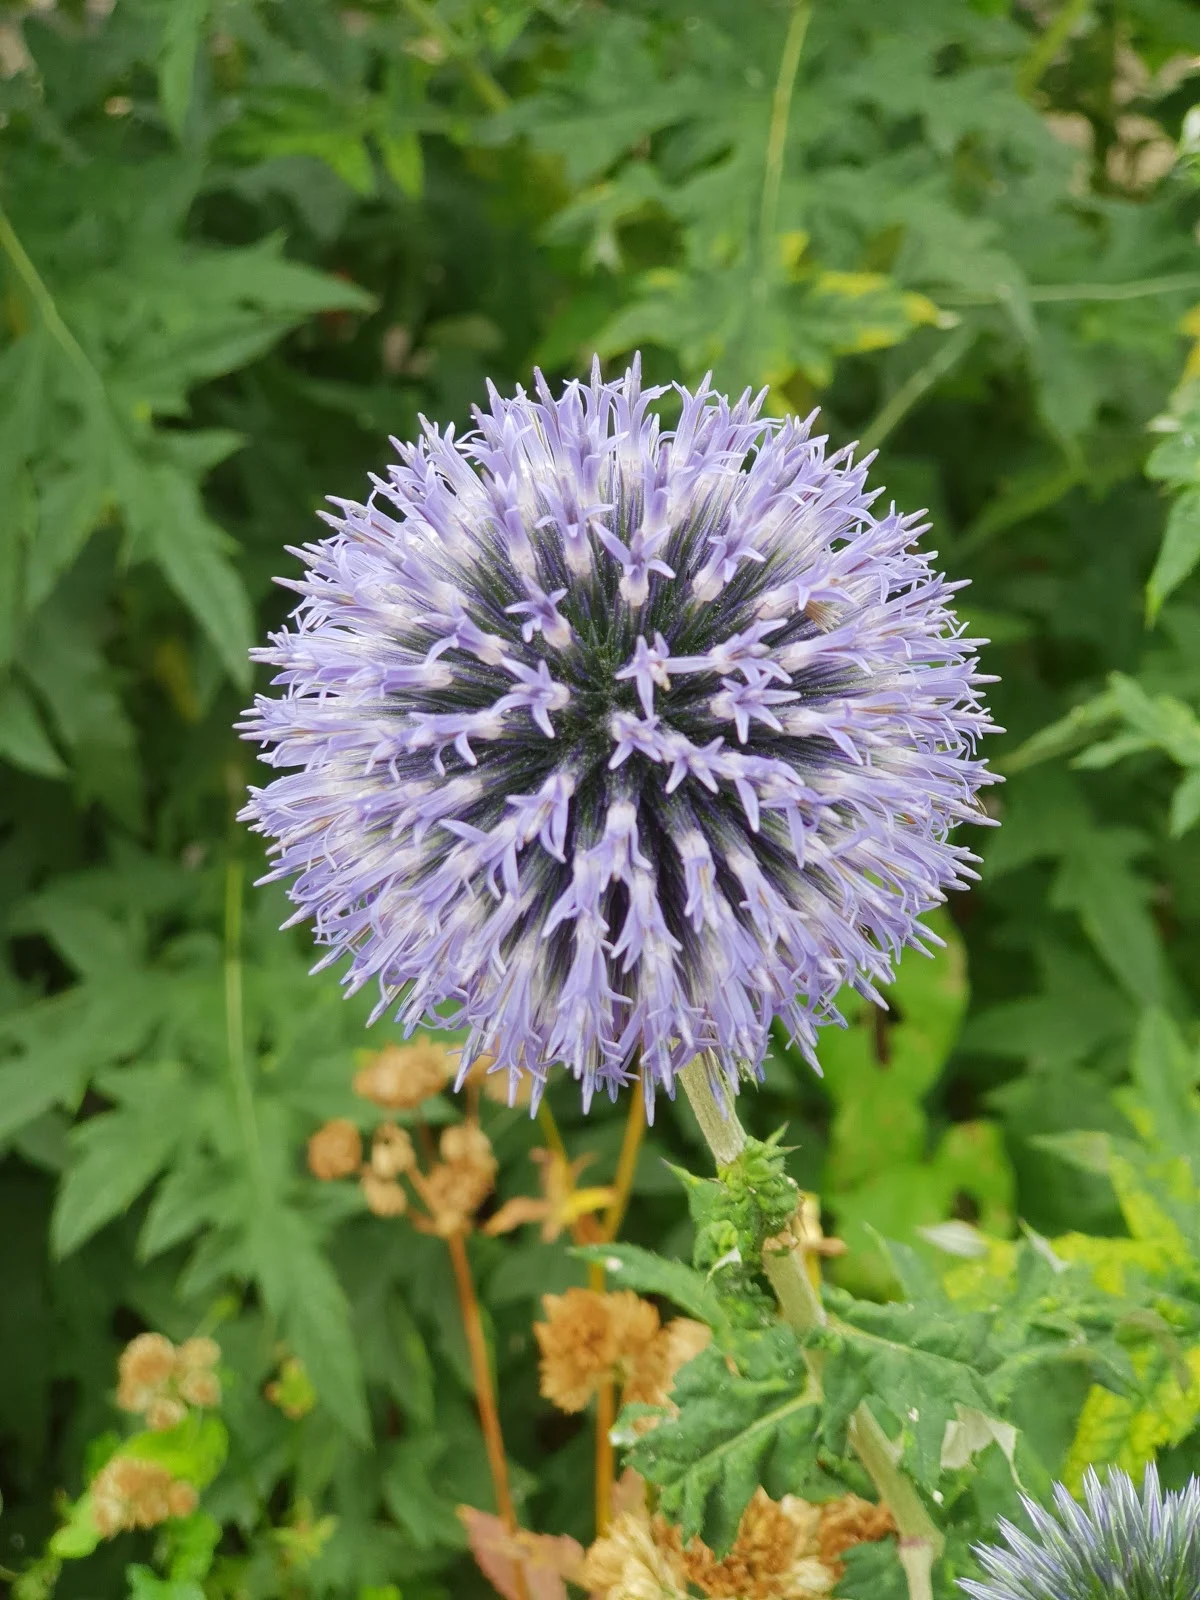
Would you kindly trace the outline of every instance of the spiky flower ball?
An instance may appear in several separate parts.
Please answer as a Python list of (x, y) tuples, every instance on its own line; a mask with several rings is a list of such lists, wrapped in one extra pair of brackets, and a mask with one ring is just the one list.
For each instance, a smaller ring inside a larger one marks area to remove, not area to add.
[(487, 1051), (512, 1083), (530, 1073), (536, 1097), (555, 1063), (614, 1095), (641, 1062), (649, 1098), (702, 1050), (712, 1051), (735, 1090), (740, 1072), (760, 1065), (771, 1020), (780, 1015), (811, 1057), (816, 1024), (835, 1018), (834, 995), (848, 979), (870, 996), (904, 945), (925, 936), (915, 920), (969, 874), (969, 853), (946, 839), (956, 821), (979, 814), (974, 795), (987, 774), (972, 753), (987, 723), (971, 646), (946, 605), (952, 588), (916, 549), (917, 518), (873, 514), (865, 464), (827, 451), (806, 422), (760, 419), (758, 400), (679, 390), (679, 421), (665, 428), (635, 366), (618, 382), (570, 383), (556, 400), (538, 375), (535, 396), (495, 394), (462, 439), (427, 424), (362, 504), (340, 501), (333, 536), (304, 548), (296, 623), (257, 655), (277, 668), (281, 697), (260, 697), (243, 728), (273, 767), (297, 769), (252, 793), (245, 815), (273, 841), (274, 869), (333, 961), (346, 955), (351, 992), (372, 980), (409, 1027), (438, 1015), (471, 1029), (463, 1060)]
[(1090, 1468), (1084, 1482), (1086, 1508), (1078, 1504), (1061, 1484), (1055, 1486), (1054, 1503), (1057, 1516), (1028, 1500), (1022, 1500), (1036, 1533), (1032, 1538), (1001, 1518), (998, 1529), (1009, 1547), (979, 1546), (975, 1552), (989, 1576), (988, 1581), (960, 1580), (960, 1587), (976, 1600), (1195, 1600), (1200, 1593), (1200, 1481), (1193, 1476), (1184, 1492), (1162, 1494), (1155, 1466), (1148, 1466), (1140, 1497), (1127, 1473), (1113, 1469), (1104, 1485)]

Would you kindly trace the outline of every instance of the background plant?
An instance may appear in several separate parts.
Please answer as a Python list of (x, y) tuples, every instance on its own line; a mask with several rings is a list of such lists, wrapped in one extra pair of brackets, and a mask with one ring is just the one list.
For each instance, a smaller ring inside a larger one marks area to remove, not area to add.
[[(6, 944), (0, 975), (0, 1206), (12, 1225), (0, 1237), (0, 1564), (18, 1567), (53, 1535), (55, 1491), (84, 1489), (88, 1441), (108, 1431), (116, 1353), (144, 1326), (183, 1340), (203, 1324), (221, 1344), (230, 1458), (205, 1500), (246, 1593), (278, 1593), (268, 1530), (307, 1544), (289, 1579), (299, 1593), (360, 1597), (393, 1582), (413, 1597), (484, 1592), (455, 1505), (491, 1506), (451, 1261), (442, 1241), (370, 1212), (357, 1185), (317, 1184), (301, 1159), (307, 1138), (336, 1116), (372, 1132), (376, 1113), (351, 1090), (356, 1050), (385, 1044), (309, 965), (270, 894), (245, 895), (259, 863), (230, 820), (249, 774), (228, 729), (247, 694), (246, 648), (285, 608), (268, 581), (326, 493), (358, 494), (384, 434), (408, 435), (418, 412), (462, 422), (489, 374), (502, 386), (644, 348), (650, 377), (769, 385), (772, 407), (822, 408), (830, 435), (882, 448), (876, 471), (902, 506), (930, 505), (945, 567), (974, 581), (962, 609), (982, 635), (1011, 752), (980, 889), (957, 901), (949, 955), (898, 980), (898, 1009), (828, 1043), (823, 1085), (777, 1041), (765, 1091), (741, 1110), (754, 1134), (788, 1121), (788, 1170), (852, 1247), (831, 1269), (845, 1292), (934, 1296), (938, 1241), (965, 1247), (964, 1223), (1027, 1239), (983, 1260), (1030, 1347), (1088, 1334), (1096, 1356), (1007, 1393), (1005, 1415), (1048, 1474), (1104, 1453), (1135, 1465), (1156, 1450), (1170, 1485), (1195, 1467), (1187, 1245), (1119, 1287), (1101, 1257), (1142, 1245), (1145, 1210), (1093, 1138), (1083, 1172), (1046, 1135), (1130, 1136), (1111, 1094), (1145, 1056), (1148, 1008), (1172, 1018), (1175, 1095), (1193, 1086), (1200, 917), (1195, 714), (1200, 698), (1194, 371), (1197, 189), (1177, 144), (1196, 94), (1200, 28), (1190, 7), (1154, 0), (1055, 5), (920, 0), (900, 22), (880, 5), (595, 4), (292, 0), (124, 0), (5, 8), (0, 15), (0, 483), (0, 877)], [(588, 1282), (567, 1228), (472, 1237), (470, 1255), (496, 1360), (515, 1497), (529, 1526), (590, 1541), (593, 1430), (540, 1400), (533, 1331), (542, 1295)], [(684, 1105), (664, 1108), (637, 1158), (625, 1238), (687, 1259), (696, 1233), (664, 1158), (706, 1171), (696, 1127)], [(63, 1569), (58, 1593), (116, 1593), (152, 1560), (152, 1534), (125, 1533)], [(586, 1184), (612, 1185), (625, 1129), (604, 1107), (582, 1126), (570, 1092), (551, 1105), (570, 1160), (591, 1153)], [(485, 1106), (503, 1201), (538, 1192), (528, 1153), (550, 1139), (520, 1113)], [(963, 1537), (1009, 1495), (1003, 1448), (976, 1450), (955, 1511)], [(886, 1582), (887, 1543), (848, 1562), (849, 1580)], [(267, 1397), (269, 1384), (300, 1386), (293, 1419)], [(866, 1230), (903, 1235), (890, 1255)]]

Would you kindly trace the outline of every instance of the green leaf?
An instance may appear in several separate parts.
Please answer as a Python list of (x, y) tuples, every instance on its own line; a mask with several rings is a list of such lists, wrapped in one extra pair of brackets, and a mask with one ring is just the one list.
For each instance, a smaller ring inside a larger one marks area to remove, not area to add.
[(181, 137), (192, 99), (197, 55), (207, 22), (210, 0), (171, 0), (163, 33), (158, 65), (159, 96), (165, 120), (177, 138)]
[(1172, 797), (1169, 815), (1169, 832), (1173, 838), (1181, 838), (1200, 818), (1200, 769), (1189, 772), (1179, 783)]
[(719, 1554), (732, 1543), (743, 1511), (760, 1483), (773, 1496), (803, 1492), (804, 1480), (816, 1463), (819, 1406), (808, 1382), (799, 1341), (788, 1327), (778, 1324), (758, 1332), (739, 1334), (732, 1373), (725, 1354), (711, 1346), (681, 1369), (671, 1396), (678, 1414), (665, 1418), (635, 1441), (625, 1459), (659, 1490), (659, 1509), (680, 1528), (684, 1542), (697, 1534)]
[(73, 1160), (57, 1198), (51, 1229), (51, 1247), (58, 1258), (71, 1253), (114, 1217), (124, 1212), (166, 1165), (188, 1131), (194, 1113), (182, 1070), (172, 1064), (125, 1068), (119, 1075), (122, 1108), (87, 1119), (72, 1135)]
[(679, 1261), (667, 1259), (639, 1246), (613, 1243), (576, 1248), (572, 1254), (604, 1267), (615, 1287), (632, 1289), (640, 1293), (661, 1295), (694, 1317), (717, 1329), (725, 1327), (727, 1319), (718, 1296), (703, 1274)]
[(42, 720), (31, 696), (15, 679), (9, 678), (0, 688), (0, 755), (19, 768), (40, 777), (57, 778), (65, 776), (67, 769), (47, 734)]
[(68, 1051), (25, 1058), (0, 1064), (0, 1143), (34, 1121), (54, 1105), (70, 1103), (77, 1099), (86, 1075), (86, 1067)]
[(167, 1431), (138, 1433), (124, 1443), (117, 1454), (122, 1456), (153, 1463), (164, 1468), (174, 1477), (203, 1489), (214, 1481), (226, 1461), (229, 1448), (229, 1432), (221, 1418), (211, 1412), (192, 1412), (176, 1427)]
[(842, 1450), (846, 1425), (863, 1399), (879, 1399), (899, 1422), (902, 1460), (916, 1481), (930, 1492), (937, 1487), (947, 1429), (955, 1422), (960, 1406), (992, 1416), (996, 1407), (975, 1364), (987, 1358), (984, 1319), (960, 1315), (954, 1320), (935, 1308), (856, 1301), (839, 1291), (830, 1290), (830, 1304), (837, 1317), (826, 1340), (821, 1379), (825, 1398), (821, 1430), (835, 1450)]
[(136, 510), (139, 532), (171, 587), (211, 639), (231, 679), (241, 688), (248, 687), (251, 676), (249, 653), (256, 632), (243, 582), (228, 556), (228, 537), (205, 515), (194, 483), (174, 468), (162, 466), (150, 470), (137, 488)]
[(1149, 623), (1155, 622), (1166, 599), (1190, 574), (1200, 559), (1200, 488), (1185, 490), (1173, 504), (1169, 513), (1161, 547), (1146, 587), (1146, 612)]
[(1145, 849), (1143, 840), (1129, 829), (1096, 829), (1079, 835), (1064, 855), (1051, 894), (1051, 904), (1057, 908), (1075, 910), (1091, 942), (1129, 994), (1140, 1003), (1160, 1001), (1163, 990), (1163, 963), (1159, 933), (1147, 906), (1151, 891), (1149, 884), (1130, 869), (1128, 860)]
[(424, 179), (423, 155), (419, 137), (414, 132), (394, 135), (380, 135), (379, 142), (386, 169), (403, 193), (412, 200), (419, 200), (423, 191)]
[(191, 1579), (159, 1578), (151, 1568), (135, 1564), (125, 1568), (129, 1583), (128, 1600), (205, 1600), (204, 1590), (199, 1583)]
[(1133, 1080), (1151, 1117), (1156, 1140), (1163, 1149), (1194, 1164), (1200, 1176), (1200, 1115), (1192, 1095), (1200, 1072), (1200, 1064), (1188, 1048), (1174, 1021), (1163, 1011), (1151, 1008), (1142, 1014), (1134, 1040), (1132, 1062)]
[(369, 1430), (362, 1374), (345, 1294), (305, 1220), (298, 1212), (276, 1201), (262, 1201), (247, 1222), (246, 1235), (252, 1269), (261, 1286), (269, 1310), (280, 1319), (284, 1336), (306, 1367), (322, 1404), (357, 1441), (367, 1443)]

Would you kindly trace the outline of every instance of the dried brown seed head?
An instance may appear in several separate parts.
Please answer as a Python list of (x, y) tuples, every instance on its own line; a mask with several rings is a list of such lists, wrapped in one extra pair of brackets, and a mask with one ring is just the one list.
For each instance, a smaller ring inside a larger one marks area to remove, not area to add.
[(177, 1354), (177, 1367), (179, 1371), (196, 1371), (213, 1368), (218, 1364), (221, 1354), (220, 1348), (216, 1341), (206, 1336), (195, 1336), (184, 1341), (179, 1347)]
[(168, 1431), (179, 1425), (187, 1417), (187, 1407), (182, 1400), (171, 1396), (161, 1395), (154, 1398), (145, 1410), (145, 1419), (148, 1428), (156, 1432)]
[(444, 1046), (428, 1038), (421, 1038), (408, 1045), (388, 1045), (368, 1060), (355, 1075), (353, 1082), (355, 1093), (387, 1110), (411, 1110), (442, 1090), (453, 1075), (455, 1063)]
[(140, 1413), (169, 1382), (175, 1370), (177, 1352), (171, 1341), (160, 1333), (146, 1332), (135, 1337), (123, 1350), (118, 1362), (119, 1380), (117, 1402), (122, 1409)]
[(111, 1537), (123, 1530), (154, 1527), (172, 1517), (190, 1515), (199, 1501), (193, 1485), (174, 1479), (166, 1468), (154, 1462), (119, 1456), (109, 1462), (97, 1475), (90, 1488), (93, 1519), (102, 1537)]
[(362, 1160), (362, 1141), (358, 1128), (348, 1119), (340, 1118), (329, 1122), (315, 1132), (308, 1142), (308, 1166), (313, 1175), (324, 1182), (347, 1177), (357, 1172)]
[(369, 1209), (374, 1215), (386, 1218), (394, 1218), (403, 1215), (408, 1210), (408, 1196), (402, 1185), (394, 1179), (382, 1178), (369, 1168), (362, 1172), (360, 1182), (364, 1198)]
[(221, 1384), (215, 1373), (210, 1370), (203, 1369), (184, 1372), (178, 1379), (177, 1387), (180, 1397), (189, 1404), (201, 1408), (212, 1408), (220, 1404), (221, 1396)]
[(591, 1289), (573, 1288), (560, 1295), (543, 1296), (545, 1321), (533, 1324), (541, 1355), (540, 1384), (541, 1394), (565, 1412), (578, 1412), (586, 1406), (600, 1383), (612, 1374), (620, 1353), (607, 1296)]
[(375, 1176), (384, 1180), (392, 1180), (412, 1170), (416, 1164), (416, 1154), (408, 1132), (391, 1122), (378, 1127), (373, 1137), (370, 1160), (370, 1167)]

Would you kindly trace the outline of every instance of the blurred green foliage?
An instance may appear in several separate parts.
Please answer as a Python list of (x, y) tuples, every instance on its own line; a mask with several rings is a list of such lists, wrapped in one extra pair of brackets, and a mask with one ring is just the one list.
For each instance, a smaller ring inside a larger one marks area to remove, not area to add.
[[(250, 889), (256, 851), (230, 820), (253, 764), (228, 731), (250, 688), (247, 649), (287, 608), (272, 584), (326, 494), (352, 495), (421, 413), (464, 424), (489, 375), (502, 387), (642, 350), (650, 376), (768, 387), (772, 407), (822, 411), (828, 433), (882, 451), (875, 472), (903, 506), (929, 505), (937, 547), (994, 672), (1003, 827), (982, 837), (982, 886), (950, 907), (936, 959), (905, 958), (890, 1018), (859, 1015), (824, 1047), (820, 1082), (778, 1041), (746, 1118), (760, 1135), (788, 1121), (791, 1170), (852, 1247), (834, 1271), (856, 1293), (933, 1293), (936, 1248), (1028, 1228), (987, 1257), (1019, 1328), (1082, 1306), (1036, 1240), (1088, 1237), (1083, 1264), (1133, 1257), (1156, 1324), (1123, 1371), (1131, 1400), (1057, 1378), (1004, 1399), (1045, 1471), (1075, 1470), (1088, 1427), (1123, 1461), (1165, 1449), (1177, 1477), (1200, 1462), (1199, 1411), (1171, 1371), (1193, 1358), (1194, 1194), (1121, 1153), (1130, 1130), (1111, 1096), (1146, 1053), (1148, 1007), (1169, 1032), (1175, 1111), (1145, 1103), (1159, 1140), (1184, 1128), (1200, 1008), (1200, 479), (1195, 147), (1200, 15), (1186, 0), (813, 0), (356, 0), (45, 0), (0, 6), (0, 1478), (0, 1566), (18, 1567), (54, 1530), (54, 1492), (84, 1490), (87, 1440), (108, 1430), (115, 1353), (139, 1327), (216, 1330), (227, 1365), (229, 1464), (204, 1504), (225, 1531), (223, 1595), (483, 1595), (454, 1506), (491, 1504), (449, 1265), (440, 1242), (367, 1214), (355, 1188), (318, 1187), (303, 1170), (303, 1140), (327, 1118), (376, 1119), (349, 1088), (364, 1017), (309, 967), (303, 935), (277, 934), (282, 898)], [(590, 1436), (539, 1401), (530, 1321), (541, 1293), (585, 1280), (565, 1243), (473, 1240), (520, 1502), (536, 1527), (590, 1537)], [(665, 1106), (639, 1161), (629, 1237), (686, 1257), (691, 1223), (664, 1160), (704, 1163), (687, 1110)], [(64, 1570), (57, 1593), (151, 1595), (193, 1600), (204, 1563), (168, 1550), (154, 1578), (146, 1536), (125, 1535)], [(594, 1153), (589, 1182), (612, 1177), (622, 1120), (603, 1106), (584, 1124), (569, 1083), (551, 1096), (571, 1153)], [(538, 1132), (521, 1113), (486, 1107), (505, 1196), (527, 1191)], [(1153, 1260), (1130, 1176), (1167, 1185), (1186, 1244)], [(313, 1393), (292, 1417), (264, 1399), (264, 1384), (297, 1356)]]

